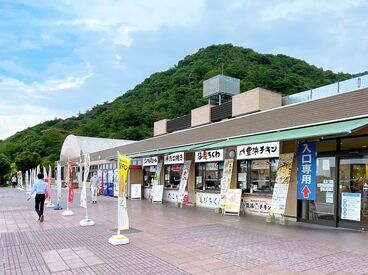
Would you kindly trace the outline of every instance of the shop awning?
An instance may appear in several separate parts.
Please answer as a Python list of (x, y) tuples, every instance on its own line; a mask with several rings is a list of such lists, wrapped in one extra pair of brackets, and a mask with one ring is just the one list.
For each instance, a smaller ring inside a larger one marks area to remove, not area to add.
[(242, 137), (232, 138), (214, 143), (202, 146), (196, 148), (196, 150), (213, 149), (221, 148), (258, 143), (277, 141), (293, 140), (298, 139), (317, 137), (325, 137), (339, 135), (344, 135), (348, 134), (365, 126), (368, 125), (368, 118), (363, 118), (346, 121), (336, 122), (314, 126), (310, 126), (294, 129), (267, 133)]
[(184, 152), (188, 151), (192, 151), (196, 149), (198, 147), (206, 146), (210, 146), (215, 142), (209, 142), (205, 143), (201, 143), (188, 145), (175, 147), (159, 149), (157, 150), (153, 150), (142, 152), (131, 154), (127, 154), (129, 157), (134, 158), (150, 156), (162, 155), (167, 154), (184, 151)]

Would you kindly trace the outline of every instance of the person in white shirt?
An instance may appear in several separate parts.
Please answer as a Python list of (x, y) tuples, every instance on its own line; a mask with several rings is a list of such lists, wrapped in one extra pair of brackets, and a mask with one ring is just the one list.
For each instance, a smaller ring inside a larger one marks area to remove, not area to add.
[(28, 200), (30, 199), (32, 194), (36, 192), (35, 201), (35, 209), (39, 217), (39, 221), (42, 222), (44, 221), (44, 214), (43, 216), (44, 208), (44, 203), (46, 194), (48, 191), (48, 185), (47, 183), (43, 181), (44, 177), (43, 174), (38, 174), (38, 179), (35, 183), (28, 198)]
[(12, 187), (15, 188), (17, 184), (17, 177), (15, 176), (13, 176), (11, 180), (12, 182)]
[(96, 173), (97, 172), (94, 172), (92, 177), (90, 181), (91, 185), (92, 201), (92, 203), (97, 203), (97, 195), (99, 187), (99, 178)]

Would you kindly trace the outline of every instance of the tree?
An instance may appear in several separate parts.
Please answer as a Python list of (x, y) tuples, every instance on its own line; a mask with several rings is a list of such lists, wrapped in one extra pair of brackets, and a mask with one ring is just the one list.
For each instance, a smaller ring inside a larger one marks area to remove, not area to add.
[(5, 155), (1, 153), (0, 154), (0, 184), (2, 184), (4, 179), (4, 176), (10, 172), (11, 168), (11, 164), (9, 158)]
[(35, 167), (41, 163), (41, 156), (37, 153), (35, 152), (25, 151), (21, 153), (16, 157), (15, 162), (17, 169), (17, 170), (25, 172), (26, 171), (30, 169)]

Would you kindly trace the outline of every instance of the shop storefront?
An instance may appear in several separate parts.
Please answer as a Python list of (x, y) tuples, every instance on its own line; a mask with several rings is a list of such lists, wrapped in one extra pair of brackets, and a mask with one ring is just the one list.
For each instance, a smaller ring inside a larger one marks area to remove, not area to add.
[(177, 202), (178, 192), (180, 181), (182, 171), (185, 157), (183, 152), (178, 152), (170, 154), (164, 156), (164, 189), (163, 200), (171, 202)]
[(278, 142), (269, 142), (271, 143), (254, 144), (237, 146), (237, 184), (238, 188), (243, 190), (243, 197), (244, 209), (247, 214), (264, 215), (268, 215), (270, 210), (274, 184), (276, 179), (276, 173), (279, 161), (280, 143)]
[(157, 156), (153, 156), (151, 157), (146, 157), (142, 159), (143, 173), (143, 197), (145, 198), (149, 198), (151, 193), (152, 193), (152, 186), (156, 171), (156, 168), (158, 164), (158, 158)]
[(316, 155), (315, 194), (311, 193), (312, 199), (299, 200), (298, 215), (300, 221), (310, 222), (319, 224), (349, 228), (368, 231), (368, 136), (364, 135), (363, 136), (340, 138), (315, 142), (317, 151)]
[(224, 167), (224, 149), (219, 149), (217, 150), (212, 150), (195, 152), (195, 178), (196, 200), (196, 205), (203, 207), (215, 208), (219, 207), (220, 200), (221, 180)]

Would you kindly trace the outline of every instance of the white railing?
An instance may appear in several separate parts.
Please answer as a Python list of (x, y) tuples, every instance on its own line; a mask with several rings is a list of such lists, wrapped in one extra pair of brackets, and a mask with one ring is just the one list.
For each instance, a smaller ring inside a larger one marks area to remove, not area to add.
[(295, 94), (283, 97), (282, 100), (282, 105), (287, 105), (314, 99), (318, 99), (334, 95), (341, 93), (345, 93), (353, 91), (359, 89), (368, 87), (368, 74), (357, 77), (343, 81), (331, 84), (317, 88), (309, 90)]

